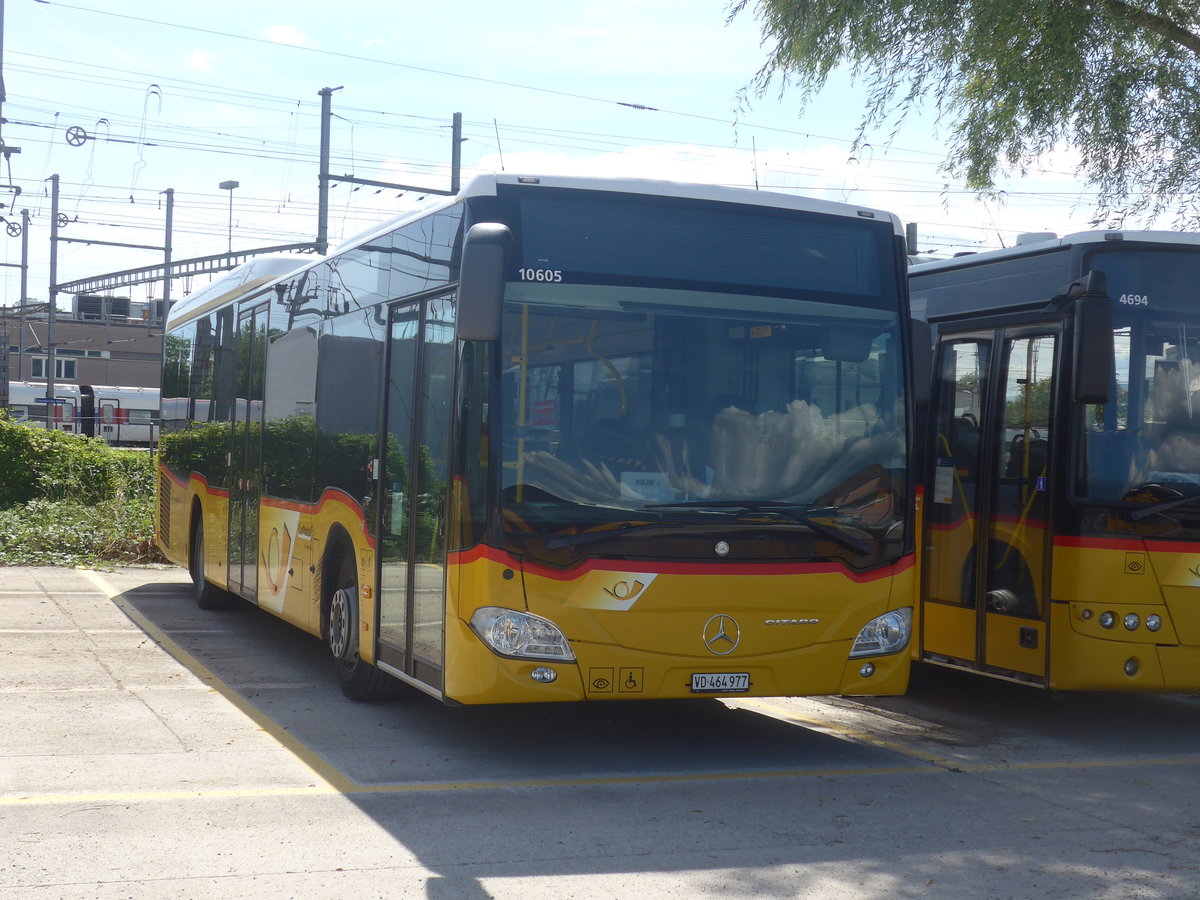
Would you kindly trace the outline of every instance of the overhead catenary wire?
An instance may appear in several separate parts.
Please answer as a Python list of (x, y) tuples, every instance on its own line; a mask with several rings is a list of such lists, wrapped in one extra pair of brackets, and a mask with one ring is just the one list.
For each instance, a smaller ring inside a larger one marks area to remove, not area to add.
[[(559, 129), (532, 128), (516, 124), (505, 123), (506, 130), (518, 133), (568, 136), (574, 137), (583, 143), (556, 143), (545, 140), (537, 140), (531, 141), (531, 146), (557, 146), (578, 149), (590, 146), (589, 142), (595, 141), (597, 146), (620, 146), (622, 139), (629, 140), (637, 140), (643, 142), (661, 140), (666, 145), (678, 145), (677, 141), (640, 136), (616, 135), (607, 135)], [(902, 164), (937, 166), (934, 160), (937, 155), (929, 151), (909, 150), (902, 148), (890, 147), (889, 152), (893, 154), (890, 163), (904, 165)], [(364, 112), (374, 116), (397, 119), (398, 118), (431, 121), (428, 117), (421, 117), (408, 114), (374, 110), (363, 110), (352, 107), (347, 107), (346, 112)], [(302, 105), (293, 98), (280, 98), (262, 94), (254, 95), (261, 101), (279, 104), (287, 104), (291, 107), (293, 112)], [(806, 132), (783, 129), (775, 129), (781, 132), (802, 136), (806, 138), (816, 137), (826, 140), (835, 141), (845, 144), (848, 148), (852, 143), (852, 139), (846, 138), (823, 137)], [(229, 102), (229, 92), (223, 92), (219, 89), (213, 88), (210, 92), (215, 96), (225, 96), (224, 102)], [(914, 154), (919, 158), (908, 160), (901, 160), (897, 158), (897, 154)], [(941, 192), (940, 188), (930, 181), (930, 190)], [(742, 122), (742, 127), (753, 128), (752, 123)], [(698, 117), (716, 121), (725, 121), (709, 117)], [(308, 107), (315, 111), (315, 104), (309, 103)], [(172, 23), (160, 23), (176, 27), (186, 27), (177, 26)], [(432, 127), (445, 128), (444, 123)], [(496, 123), (487, 123), (492, 126), (493, 134)], [(367, 62), (372, 60), (367, 57), (360, 57)], [(419, 126), (423, 129), (431, 126)], [(361, 122), (355, 125), (361, 127)], [(265, 41), (276, 46), (273, 42)], [(721, 146), (711, 144), (707, 146)], [(347, 115), (341, 118), (348, 119)]]
[[(152, 150), (158, 171), (199, 154), (255, 165), (279, 164), (292, 169), (317, 165), (316, 144), (303, 141), (305, 129), (319, 124), (319, 107), (315, 100), (280, 96), (89, 63), (9, 50), (7, 69), (36, 78), (35, 84), (82, 82), (103, 86), (130, 98), (126, 113), (27, 94), (12, 97), (5, 105), (13, 128), (22, 129), (23, 144), (47, 152), (41, 178), (76, 151), (56, 150), (73, 118), (90, 132), (90, 151)], [(767, 133), (851, 148), (854, 138), (816, 134), (807, 130), (763, 126), (738, 116), (719, 117), (670, 109), (660, 104), (638, 103), (325, 50), (53, 1), (44, 5), (265, 45), (288, 52), (311, 53), (565, 97), (583, 102), (614, 104), (646, 112), (645, 123), (661, 123), (664, 117), (723, 124), (748, 136), (757, 161), (740, 178), (725, 176), (721, 183), (751, 187), (757, 177), (763, 189), (813, 193), (831, 189), (821, 182), (837, 172), (788, 160), (787, 151), (762, 151), (754, 135)], [(409, 156), (376, 151), (363, 140), (335, 148), (330, 174), (336, 179), (338, 168), (361, 177), (394, 181), (399, 171), (433, 179), (446, 174), (446, 161), (428, 151), (429, 142), (449, 136), (446, 120), (407, 112), (338, 104), (338, 118), (352, 135), (380, 137), (379, 145), (419, 144), (427, 149)], [(720, 164), (724, 157), (747, 153), (737, 142), (690, 141), (653, 134), (614, 134), (491, 119), (464, 121), (463, 136), (486, 150), (503, 126), (505, 148), (620, 153), (637, 146), (644, 158), (671, 162), (683, 155)], [(87, 229), (162, 232), (156, 195), (165, 184), (146, 191), (94, 184), (88, 178), (63, 181), (63, 192), (74, 192), (79, 218), (69, 226), (73, 234)], [(310, 231), (316, 207), (315, 176), (300, 188), (272, 198), (238, 194), (237, 234), (245, 240), (303, 237)], [(888, 186), (873, 184), (869, 188), (934, 203), (948, 197), (974, 197), (976, 192), (950, 185), (937, 172), (941, 155), (930, 150), (889, 146), (886, 159), (874, 160), (879, 171), (888, 170)], [(161, 85), (166, 96), (258, 114), (256, 123), (241, 125), (222, 116), (217, 128), (176, 120), (169, 108), (148, 123), (141, 114), (148, 83)], [(181, 192), (176, 197), (196, 221), (176, 218), (176, 233), (183, 245), (226, 234), (218, 216), (225, 198)], [(384, 197), (347, 189), (336, 197), (347, 229), (354, 228), (350, 216), (376, 221), (397, 210), (402, 196)], [(1008, 191), (1008, 202), (1068, 207), (1085, 203), (1093, 196), (1085, 192), (1030, 191)], [(134, 202), (104, 211), (103, 203), (118, 203), (112, 192), (122, 192)], [(40, 179), (17, 180), (32, 195)], [(485, 168), (465, 162), (463, 175)], [(103, 136), (95, 129), (98, 119), (109, 123)], [(36, 221), (45, 221), (40, 204), (34, 211)]]

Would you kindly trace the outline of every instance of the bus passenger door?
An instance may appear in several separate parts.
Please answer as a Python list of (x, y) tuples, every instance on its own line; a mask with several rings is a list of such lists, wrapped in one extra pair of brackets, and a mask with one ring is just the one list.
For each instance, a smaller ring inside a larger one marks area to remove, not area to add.
[(378, 660), (437, 691), (441, 691), (444, 649), (446, 498), (455, 347), (453, 294), (395, 307), (391, 311), (382, 471), (380, 609)]
[(263, 304), (239, 313), (235, 338), (235, 394), (231, 412), (233, 423), (230, 462), (229, 519), (229, 590), (257, 603), (257, 574), (259, 502), (261, 494), (260, 480), (262, 457), (263, 391), (267, 327), (267, 306)]
[(970, 334), (943, 334), (938, 347), (930, 420), (932, 453), (925, 518), (922, 608), (922, 657), (1036, 683), (1045, 679), (1049, 528), (1049, 470), (1056, 335), (1011, 329)]

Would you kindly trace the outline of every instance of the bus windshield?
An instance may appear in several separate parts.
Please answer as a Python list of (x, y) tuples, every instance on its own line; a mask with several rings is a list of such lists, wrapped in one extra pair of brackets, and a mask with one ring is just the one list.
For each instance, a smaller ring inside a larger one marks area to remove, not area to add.
[(1178, 250), (1094, 253), (1088, 266), (1105, 272), (1114, 306), (1115, 388), (1108, 404), (1085, 406), (1083, 418), (1084, 438), (1076, 482), (1083, 497), (1103, 502), (1158, 502), (1200, 494), (1200, 317), (1197, 313), (1197, 294), (1200, 290), (1200, 254)]
[(853, 563), (900, 554), (905, 490), (905, 427), (898, 292), (877, 248), (868, 266), (866, 253), (876, 239), (888, 239), (880, 223), (807, 222), (781, 217), (777, 226), (741, 231), (725, 217), (698, 210), (652, 209), (651, 214), (677, 216), (669, 242), (639, 243), (636, 217), (590, 214), (584, 227), (565, 207), (553, 228), (523, 226), (520, 269), (507, 291), (502, 334), (502, 500), (506, 521), (543, 535), (584, 534), (595, 528), (597, 538), (638, 526), (643, 547), (681, 523), (787, 532), (787, 538), (761, 544), (770, 556), (812, 558), (816, 540)]

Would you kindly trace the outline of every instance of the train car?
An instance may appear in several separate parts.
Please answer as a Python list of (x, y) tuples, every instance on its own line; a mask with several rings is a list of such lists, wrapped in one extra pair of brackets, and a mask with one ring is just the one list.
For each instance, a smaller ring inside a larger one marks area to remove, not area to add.
[(53, 398), (47, 398), (47, 385), (43, 382), (14, 381), (9, 384), (9, 413), (13, 420), (27, 423), (35, 427), (47, 427), (68, 433), (79, 433), (78, 415), (81, 399), (80, 387), (72, 384), (56, 384)]
[(113, 445), (126, 446), (150, 446), (157, 440), (160, 420), (160, 389), (155, 387), (139, 387), (88, 385), (61, 383), (55, 385), (53, 398), (48, 398), (46, 382), (10, 382), (9, 389), (9, 411), (13, 420), (44, 428), (48, 423), (54, 430), (100, 438)]
[(151, 387), (98, 386), (83, 385), (79, 387), (80, 395), (78, 422), (81, 433), (102, 439), (111, 444), (125, 446), (149, 446), (157, 441), (160, 418), (160, 388)]

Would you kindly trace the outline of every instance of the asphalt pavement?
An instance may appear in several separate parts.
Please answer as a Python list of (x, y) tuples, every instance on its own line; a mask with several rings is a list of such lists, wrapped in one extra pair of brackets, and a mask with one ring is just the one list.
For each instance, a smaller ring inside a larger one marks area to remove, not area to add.
[(0, 894), (6, 900), (33, 898), (617, 898), (1188, 898), (1200, 896), (1200, 698), (1193, 696), (1055, 695), (952, 673), (920, 672), (908, 697), (858, 700), (802, 698), (454, 709), (414, 692), (386, 704), (357, 705), (342, 698), (319, 642), (257, 609), (201, 612), (189, 598), (186, 571), (165, 567), (96, 572), (42, 568), (0, 568), (0, 829), (5, 837)]

